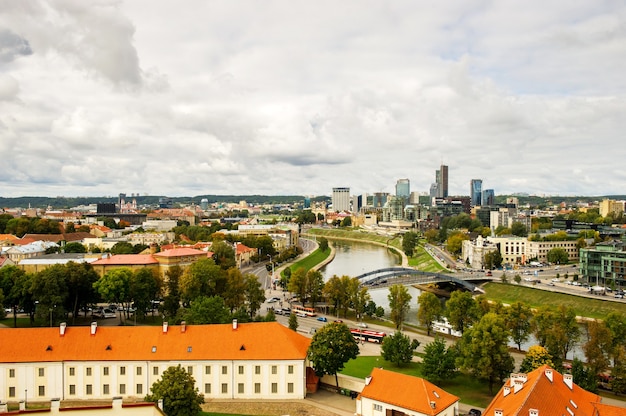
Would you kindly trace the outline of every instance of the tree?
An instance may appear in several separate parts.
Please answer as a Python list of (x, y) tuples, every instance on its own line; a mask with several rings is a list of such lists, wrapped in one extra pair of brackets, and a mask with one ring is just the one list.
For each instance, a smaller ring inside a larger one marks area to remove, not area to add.
[(445, 341), (441, 337), (437, 336), (433, 341), (424, 347), (424, 355), (422, 361), (421, 372), (424, 377), (430, 381), (436, 383), (453, 378), (457, 371), (456, 361), (457, 353), (454, 346), (446, 347)]
[(81, 308), (97, 301), (98, 296), (93, 286), (94, 283), (99, 279), (98, 275), (89, 263), (82, 263), (68, 262), (65, 266), (66, 279), (68, 290), (68, 294), (66, 303), (64, 307), (66, 311), (71, 311), (73, 322), (78, 315)]
[(182, 276), (183, 270), (179, 265), (171, 266), (165, 273), (166, 279), (165, 288), (166, 286), (166, 291), (161, 308), (165, 319), (173, 319), (177, 314), (180, 307), (179, 282), (180, 277)]
[(392, 335), (384, 337), (381, 348), (381, 355), (384, 360), (394, 363), (397, 367), (402, 367), (412, 361), (414, 352), (420, 344), (416, 339), (411, 340), (409, 336), (405, 335), (400, 331), (397, 331)]
[(540, 345), (546, 347), (550, 354), (553, 362), (555, 366), (559, 367), (565, 359), (567, 354), (572, 347), (578, 340), (580, 336), (580, 330), (576, 318), (576, 314), (573, 309), (561, 305), (557, 308), (547, 307), (539, 307), (531, 322), (534, 334)]
[(311, 269), (307, 272), (306, 277), (306, 287), (310, 302), (312, 308), (314, 308), (316, 303), (322, 299), (322, 295), (324, 286), (324, 277), (320, 271)]
[(501, 253), (497, 250), (493, 250), (486, 253), (485, 252), (484, 259), (484, 268), (487, 269), (492, 269), (501, 267), (503, 259)]
[(225, 289), (222, 295), (225, 301), (226, 306), (228, 307), (231, 313), (244, 304), (245, 298), (245, 287), (246, 287), (242, 272), (236, 267), (231, 267), (226, 272), (226, 280)]
[(33, 297), (38, 303), (36, 310), (36, 314), (39, 319), (45, 320), (50, 315), (51, 321), (56, 317), (64, 315), (66, 311), (63, 306), (67, 304), (68, 291), (65, 266), (56, 264), (33, 275), (30, 291)]
[(517, 345), (519, 350), (521, 350), (521, 344), (528, 340), (531, 333), (531, 327), (532, 311), (530, 307), (521, 302), (515, 302), (505, 310), (505, 323), (511, 334), (512, 339)]
[[(133, 275), (132, 269), (124, 267), (123, 268), (113, 269), (105, 273), (103, 277), (94, 283), (93, 286), (105, 302), (114, 302), (120, 304), (128, 304), (130, 300), (130, 281)], [(122, 314), (120, 314), (120, 323), (122, 320)]]
[(476, 320), (476, 302), (472, 297), (471, 293), (457, 290), (452, 292), (450, 298), (446, 303), (446, 315), (450, 323), (454, 328), (454, 329), (462, 333)]
[[(133, 245), (127, 242), (121, 241), (115, 244), (111, 249), (111, 253), (114, 254), (134, 254), (134, 249)], [(112, 227), (115, 228), (117, 227)]]
[(418, 235), (414, 232), (408, 232), (403, 235), (402, 246), (404, 252), (408, 257), (412, 257), (414, 253), (416, 246), (418, 242)]
[(457, 363), (461, 368), (471, 371), (474, 375), (488, 381), (490, 392), (493, 393), (493, 385), (497, 381), (501, 384), (504, 379), (514, 368), (514, 361), (509, 352), (507, 345), (509, 332), (506, 328), (503, 318), (493, 313), (488, 313), (482, 317), (480, 321), (466, 331), (458, 342), (459, 356)]
[(287, 288), (288, 291), (295, 294), (298, 298), (304, 307), (307, 297), (307, 283), (306, 268), (299, 268), (291, 274)]
[(469, 240), (469, 236), (463, 233), (459, 232), (455, 232), (447, 238), (446, 243), (446, 248), (449, 252), (457, 255), (461, 255), (462, 250), (463, 240)]
[(548, 251), (547, 256), (547, 260), (552, 263), (555, 264), (567, 264), (569, 260), (568, 254), (564, 249), (559, 247), (556, 247)]
[(80, 243), (76, 242), (68, 242), (63, 248), (64, 252), (67, 253), (86, 253), (87, 251), (84, 245)]
[(228, 244), (223, 241), (215, 241), (211, 246), (211, 250), (213, 253), (213, 258), (216, 264), (225, 270), (229, 269), (236, 266), (235, 256), (235, 252), (233, 248)]
[(144, 318), (147, 311), (152, 309), (152, 300), (160, 298), (162, 283), (157, 271), (153, 269), (146, 268), (142, 268), (135, 271), (130, 278), (129, 285), (129, 295), (135, 309), (135, 314), (140, 318)]
[(324, 237), (320, 237), (317, 241), (319, 250), (323, 252), (327, 251), (329, 248), (328, 240)]
[(364, 314), (365, 314), (366, 308), (368, 304), (371, 300), (371, 295), (366, 287), (357, 287), (357, 290), (352, 301), (353, 306), (355, 313), (357, 319), (362, 319)]
[(341, 222), (341, 227), (351, 227), (352, 225), (352, 219), (350, 216), (346, 216)]
[(297, 317), (297, 315), (292, 313), (293, 314), (290, 314), (288, 321), (288, 325), (289, 329), (293, 330), (294, 332), (298, 330), (297, 329), (299, 325)]
[(520, 222), (516, 221), (512, 223), (511, 228), (511, 234), (515, 236), (524, 237), (528, 236), (528, 231), (526, 225)]
[(22, 299), (22, 292), (20, 282), (23, 282), (25, 273), (16, 266), (12, 265), (0, 267), (0, 290), (3, 294), (2, 306), (13, 309), (14, 327), (17, 327), (17, 308), (20, 304)]
[(187, 304), (197, 297), (202, 296), (211, 296), (220, 295), (224, 292), (226, 281), (225, 271), (221, 268), (211, 259), (202, 259), (193, 263), (186, 268), (179, 281), (179, 287), (181, 299), (183, 304)]
[(350, 277), (341, 278), (334, 274), (325, 284), (323, 290), (324, 295), (330, 304), (334, 306), (336, 313), (338, 317), (340, 307), (346, 303), (347, 296), (345, 284)]
[(247, 306), (247, 310), (249, 315), (251, 319), (255, 316), (261, 307), (261, 306), (266, 299), (264, 292), (257, 276), (253, 274), (244, 274), (245, 296), (245, 301)]
[(411, 297), (406, 286), (397, 284), (389, 287), (389, 295), (388, 293), (389, 306), (391, 310), (390, 317), (394, 324), (396, 329), (399, 329), (404, 321), (408, 312), (411, 299)]
[(597, 374), (593, 373), (586, 368), (581, 360), (575, 357), (572, 362), (572, 366), (571, 373), (573, 378), (573, 382), (580, 387), (586, 390), (591, 392), (596, 393), (598, 388)]
[(423, 291), (418, 298), (417, 302), (419, 306), (417, 316), (419, 322), (427, 328), (427, 335), (430, 336), (430, 333), (433, 326), (433, 321), (436, 321), (440, 319), (443, 313), (443, 307), (440, 300), (433, 292)]
[(189, 324), (219, 324), (228, 323), (230, 320), (230, 315), (227, 307), (224, 302), (223, 298), (216, 296), (209, 297), (201, 296), (192, 301), (188, 309), (185, 310), (183, 314), (185, 321)]
[(325, 325), (316, 332), (313, 337), (307, 353), (308, 358), (311, 362), (316, 373), (319, 376), (326, 374), (335, 376), (337, 387), (339, 387), (337, 373), (343, 369), (346, 362), (357, 357), (359, 353), (359, 348), (355, 339), (346, 325), (342, 323), (333, 322)]
[(588, 336), (588, 340), (583, 346), (583, 351), (584, 351), (587, 363), (587, 368), (594, 374), (600, 374), (609, 368), (610, 364), (610, 355), (612, 348), (612, 337), (611, 332), (603, 322), (596, 320), (586, 322), (586, 327)]
[(197, 416), (201, 411), (201, 405), (204, 401), (204, 397), (195, 386), (195, 381), (193, 377), (183, 369), (180, 363), (178, 366), (169, 368), (163, 372), (161, 379), (155, 382), (151, 387), (151, 394), (147, 395), (145, 400), (149, 402), (157, 402), (163, 399), (163, 412), (169, 416)]
[(524, 373), (528, 373), (543, 365), (547, 365), (554, 368), (549, 352), (543, 347), (539, 345), (532, 345), (528, 350), (521, 364), (520, 368), (520, 372)]

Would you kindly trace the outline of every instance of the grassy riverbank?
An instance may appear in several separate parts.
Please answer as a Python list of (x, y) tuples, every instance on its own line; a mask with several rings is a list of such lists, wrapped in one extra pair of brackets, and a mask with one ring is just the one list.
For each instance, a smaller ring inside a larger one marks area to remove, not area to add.
[(534, 308), (547, 305), (557, 306), (562, 305), (570, 307), (575, 311), (577, 316), (602, 319), (611, 312), (617, 312), (626, 315), (626, 303), (578, 296), (521, 286), (516, 284), (505, 284), (493, 282), (483, 285), (488, 299), (508, 304), (520, 301)]
[[(329, 247), (326, 251), (322, 251), (318, 248), (310, 254), (294, 263), (287, 266), (293, 272), (301, 268), (304, 268), (306, 272), (325, 261), (329, 257), (331, 253), (331, 249)], [(284, 271), (281, 272), (281, 276)]]

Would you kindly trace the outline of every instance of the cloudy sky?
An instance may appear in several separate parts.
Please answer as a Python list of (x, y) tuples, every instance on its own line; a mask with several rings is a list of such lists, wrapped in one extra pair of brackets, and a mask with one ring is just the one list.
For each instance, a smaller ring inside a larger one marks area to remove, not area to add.
[(468, 195), (470, 179), (479, 178), (498, 194), (525, 192), (533, 194), (584, 195), (626, 194), (626, 3), (622, 0), (437, 1), (333, 0), (187, 0), (181, 3), (167, 0), (0, 0), (0, 196), (100, 196), (127, 193), (178, 196), (208, 194), (329, 195), (333, 187), (350, 187), (352, 193), (393, 192), (397, 178), (410, 178), (412, 191), (427, 192), (441, 163), (449, 166), (450, 194)]

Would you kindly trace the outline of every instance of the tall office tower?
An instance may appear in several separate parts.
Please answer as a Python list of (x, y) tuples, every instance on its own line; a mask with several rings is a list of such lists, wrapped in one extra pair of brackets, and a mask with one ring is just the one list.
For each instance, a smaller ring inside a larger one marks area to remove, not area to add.
[(439, 170), (436, 170), (436, 182), (439, 186), (438, 187), (438, 193), (437, 197), (444, 198), (448, 197), (448, 165), (441, 165)]
[(344, 187), (338, 188), (333, 188), (332, 197), (332, 206), (333, 211), (339, 212), (346, 211), (350, 211), (350, 188)]
[(480, 179), (472, 179), (470, 183), (470, 191), (471, 205), (474, 206), (479, 206), (481, 205), (482, 195), (482, 180)]
[(484, 206), (490, 206), (495, 205), (495, 191), (492, 189), (486, 189), (482, 191), (481, 200), (481, 205)]
[(373, 194), (373, 205), (374, 209), (381, 208), (385, 205), (387, 201), (388, 193), (379, 192)]
[(353, 208), (354, 212), (359, 213), (360, 213), (367, 204), (367, 193), (359, 195), (353, 197)]
[(396, 197), (404, 198), (405, 204), (408, 202), (410, 195), (410, 183), (409, 179), (398, 179), (396, 185)]

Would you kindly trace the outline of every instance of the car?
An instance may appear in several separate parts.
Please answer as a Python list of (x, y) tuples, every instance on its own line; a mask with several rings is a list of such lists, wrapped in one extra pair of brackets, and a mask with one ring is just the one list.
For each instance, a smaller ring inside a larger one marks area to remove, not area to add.
[(343, 320), (339, 319), (335, 320), (334, 321), (334, 322), (339, 323), (343, 323)]
[(93, 316), (97, 318), (114, 318), (116, 317), (116, 313), (111, 309), (107, 308), (102, 308), (104, 309), (100, 309), (93, 312)]
[(326, 317), (321, 316), (317, 318), (317, 320), (322, 322), (326, 322), (328, 321)]
[(554, 278), (550, 281), (557, 283), (555, 282), (560, 282), (560, 279)]
[(299, 312), (296, 314), (298, 317), (307, 317), (307, 315), (305, 313)]
[(362, 322), (360, 323), (358, 323), (357, 326), (363, 328), (368, 328), (368, 325), (366, 323)]
[(268, 300), (267, 299), (267, 303), (275, 303), (279, 301), (279, 298), (275, 297), (273, 297)]
[(625, 297), (623, 296), (625, 295), (621, 294), (616, 293), (615, 295), (614, 293), (614, 298), (622, 299)]

